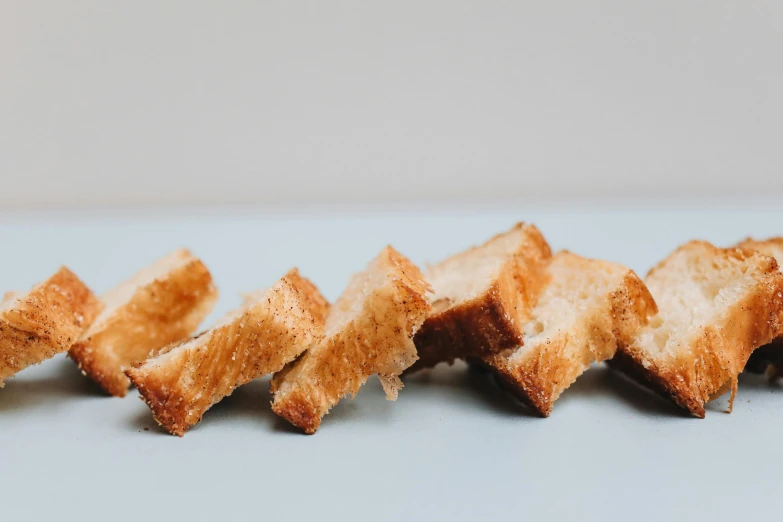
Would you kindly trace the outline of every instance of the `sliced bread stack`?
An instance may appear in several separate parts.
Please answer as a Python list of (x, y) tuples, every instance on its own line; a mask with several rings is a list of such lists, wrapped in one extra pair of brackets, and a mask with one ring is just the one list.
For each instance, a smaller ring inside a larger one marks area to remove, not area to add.
[(552, 256), (548, 243), (535, 226), (520, 223), (507, 232), (494, 237), (482, 245), (452, 256), (428, 270), (425, 275), (435, 291), (434, 309), (415, 338), (420, 360), (410, 371), (434, 366), (437, 362), (464, 359), (490, 368), (515, 395), (543, 416), (549, 415), (555, 400), (594, 362), (611, 358), (621, 343), (628, 341), (656, 310), (655, 303), (643, 283), (631, 270), (616, 264), (584, 258), (565, 251)]
[(783, 374), (783, 273), (775, 259), (783, 259), (783, 237), (762, 241), (746, 240), (736, 247), (723, 249), (702, 241), (687, 242), (658, 264), (643, 281), (628, 267), (563, 251), (552, 255), (549, 244), (535, 226), (521, 222), (509, 230), (422, 271), (392, 247), (385, 247), (365, 269), (352, 277), (343, 294), (331, 306), (314, 285), (294, 268), (268, 289), (249, 294), (243, 304), (200, 335), (191, 336), (218, 299), (208, 268), (185, 249), (176, 250), (98, 299), (73, 273), (64, 268), (26, 294), (7, 293), (0, 303), (0, 381), (65, 350), (86, 374), (111, 395), (124, 396), (133, 383), (157, 420), (167, 431), (180, 436), (201, 420), (207, 410), (243, 384), (271, 374), (272, 410), (307, 434), (315, 433), (330, 410), (345, 397), (354, 397), (369, 378), (377, 374), (388, 399), (395, 400), (402, 384), (399, 376), (461, 359), (490, 369), (509, 391), (542, 416), (549, 416), (558, 397), (594, 363), (604, 361), (662, 394), (696, 417), (704, 417), (706, 403), (728, 392), (731, 411), (742, 370)]

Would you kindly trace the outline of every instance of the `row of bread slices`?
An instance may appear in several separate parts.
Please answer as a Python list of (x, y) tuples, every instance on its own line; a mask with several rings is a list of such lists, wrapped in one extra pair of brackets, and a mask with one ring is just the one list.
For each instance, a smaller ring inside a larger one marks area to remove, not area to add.
[(697, 240), (682, 246), (652, 269), (644, 281), (622, 265), (584, 258), (565, 251), (553, 255), (543, 235), (533, 225), (519, 224), (508, 231), (430, 267), (425, 273), (391, 247), (386, 247), (363, 272), (354, 275), (340, 298), (331, 306), (312, 283), (293, 269), (269, 289), (247, 295), (245, 302), (204, 333), (190, 337), (217, 300), (217, 291), (204, 264), (185, 250), (176, 251), (98, 299), (66, 267), (25, 295), (7, 294), (0, 308), (0, 380), (65, 350), (83, 372), (111, 395), (124, 396), (133, 383), (157, 420), (169, 432), (182, 436), (210, 407), (247, 382), (272, 373), (273, 411), (308, 433), (315, 433), (322, 419), (341, 398), (355, 395), (370, 376), (377, 374), (389, 399), (395, 399), (404, 374), (460, 359), (494, 370), (510, 391), (545, 417), (558, 397), (593, 361), (605, 361), (667, 396), (695, 416), (704, 417), (704, 403), (730, 390), (732, 407), (739, 372), (783, 370), (783, 343), (774, 340), (783, 334), (783, 278), (774, 257), (783, 258), (783, 239), (746, 243), (726, 250)]

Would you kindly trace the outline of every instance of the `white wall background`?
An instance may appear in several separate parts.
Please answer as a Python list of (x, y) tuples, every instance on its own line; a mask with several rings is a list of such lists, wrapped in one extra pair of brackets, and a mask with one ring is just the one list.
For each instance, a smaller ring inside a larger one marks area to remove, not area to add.
[(783, 2), (725, 1), (431, 1), (198, 2), (0, 1), (0, 208), (171, 203), (348, 203), (542, 201), (624, 201), (705, 198), (750, 200), (783, 196)]

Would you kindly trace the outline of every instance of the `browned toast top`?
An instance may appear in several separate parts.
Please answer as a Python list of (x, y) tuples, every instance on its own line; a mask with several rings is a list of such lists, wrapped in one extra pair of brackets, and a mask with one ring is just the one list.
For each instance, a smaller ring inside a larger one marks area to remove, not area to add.
[(102, 297), (105, 307), (103, 312), (70, 350), (69, 355), (86, 375), (96, 382), (109, 394), (122, 397), (127, 393), (130, 382), (123, 370), (131, 365), (142, 361), (164, 346), (187, 339), (211, 311), (219, 296), (209, 271), (203, 262), (184, 249), (179, 249), (159, 260), (116, 287)]
[(518, 223), (508, 231), (497, 235), (480, 246), (474, 247), (450, 257), (427, 270), (424, 277), (434, 286), (433, 311), (416, 335), (415, 342), (419, 352), (419, 360), (410, 371), (431, 367), (441, 362), (452, 362), (456, 359), (468, 357), (480, 357), (518, 346), (523, 342), (522, 325), (529, 320), (530, 312), (547, 280), (545, 266), (551, 255), (550, 247), (541, 233), (533, 224)]
[(102, 303), (79, 278), (66, 267), (62, 267), (47, 280), (37, 285), (27, 294), (8, 293), (0, 308), (0, 385), (4, 379), (33, 364), (38, 363), (68, 349), (86, 327), (92, 322), (102, 309)]
[(314, 433), (320, 424), (321, 419), (342, 397), (354, 395), (370, 375), (379, 374), (389, 397), (394, 397), (399, 386), (398, 375), (416, 360), (416, 351), (411, 338), (429, 312), (428, 286), (417, 267), (391, 247), (386, 247), (373, 261), (365, 271), (354, 276), (345, 292), (333, 305), (326, 319), (326, 338), (314, 345), (299, 359), (274, 376), (272, 383), (274, 395), (273, 410), (308, 433)]
[(323, 337), (324, 313), (327, 303), (312, 283), (293, 269), (268, 290), (254, 294), (239, 308), (226, 315), (215, 327), (184, 343), (168, 347), (159, 355), (125, 371), (152, 410), (155, 419), (171, 433), (181, 435), (197, 422), (210, 407), (238, 387), (256, 378), (278, 371)]

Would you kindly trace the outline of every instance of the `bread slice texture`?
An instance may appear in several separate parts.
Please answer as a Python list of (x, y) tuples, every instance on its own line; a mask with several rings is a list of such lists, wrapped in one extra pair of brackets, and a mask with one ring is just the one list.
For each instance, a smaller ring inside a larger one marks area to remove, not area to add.
[[(765, 373), (773, 379), (777, 379), (783, 376), (783, 336), (779, 336), (769, 344), (761, 347), (752, 353), (744, 370), (753, 373)], [(754, 250), (768, 256), (775, 258), (779, 266), (783, 260), (783, 237), (776, 237), (763, 240), (756, 240), (749, 238), (741, 242), (736, 246), (740, 248), (746, 248)]]
[(328, 304), (312, 283), (293, 269), (268, 290), (254, 293), (247, 297), (243, 305), (228, 314), (213, 328), (186, 342), (169, 347), (157, 356), (125, 371), (151, 410), (156, 421), (171, 433), (180, 436), (200, 420), (210, 407), (232, 393), (234, 389), (255, 379), (278, 371), (323, 337), (324, 321)]
[(520, 347), (484, 357), (484, 364), (495, 371), (509, 390), (542, 416), (549, 416), (555, 401), (593, 362), (611, 359), (620, 345), (629, 342), (657, 311), (655, 302), (641, 279), (631, 270), (617, 264), (584, 258), (564, 250), (555, 255), (548, 264), (546, 272), (550, 282), (544, 287), (528, 322), (523, 325), (524, 344)]
[(451, 363), (455, 360), (470, 357), (482, 357), (517, 347), (523, 343), (523, 325), (528, 322), (537, 297), (547, 281), (545, 266), (551, 255), (550, 246), (535, 225), (518, 223), (508, 231), (492, 238), (483, 244), (450, 257), (425, 271), (425, 278), (433, 288), (433, 311), (415, 336), (419, 359), (409, 372), (432, 367), (441, 362)]
[(7, 292), (0, 304), (0, 387), (4, 385), (3, 380), (30, 366), (41, 362), (69, 349), (83, 331), (98, 315), (102, 308), (102, 303), (80, 279), (67, 268), (62, 267), (46, 281), (37, 285), (27, 294)]
[(96, 382), (109, 394), (119, 397), (125, 397), (131, 382), (124, 373), (124, 369), (145, 360), (154, 352), (168, 345), (188, 338), (211, 311), (219, 295), (207, 267), (187, 250), (179, 249), (154, 263), (102, 296), (105, 307), (102, 313), (69, 351), (69, 355), (78, 365), (84, 374)]
[(693, 241), (682, 246), (650, 271), (645, 282), (656, 301), (659, 311), (628, 346), (621, 346), (609, 364), (644, 382), (695, 416), (703, 419), (707, 402), (731, 390), (729, 412), (737, 390), (737, 378), (755, 349), (772, 341), (780, 331), (780, 315), (783, 308), (783, 278), (774, 259), (747, 249), (722, 249), (702, 241)]
[(364, 271), (353, 276), (347, 288), (331, 309), (326, 319), (325, 339), (313, 344), (301, 358), (274, 376), (272, 383), (274, 398), (272, 408), (279, 415), (309, 434), (315, 433), (323, 418), (342, 397), (355, 395), (370, 376), (378, 374), (388, 399), (395, 400), (402, 384), (398, 376), (418, 358), (412, 337), (430, 312), (429, 288), (418, 268), (406, 258), (391, 247), (386, 247), (369, 265)]

